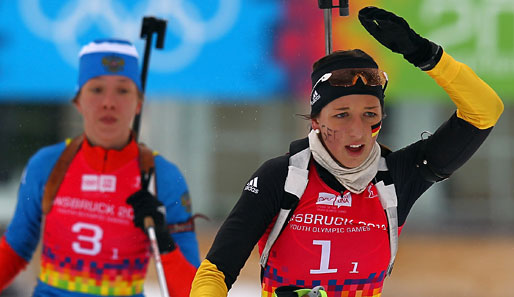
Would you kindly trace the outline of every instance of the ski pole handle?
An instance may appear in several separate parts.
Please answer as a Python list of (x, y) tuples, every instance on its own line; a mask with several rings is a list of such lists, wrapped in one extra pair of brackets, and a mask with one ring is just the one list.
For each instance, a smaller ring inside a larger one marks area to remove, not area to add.
[(162, 297), (169, 297), (168, 289), (167, 287), (166, 280), (162, 263), (158, 246), (157, 239), (154, 227), (156, 227), (152, 217), (145, 217), (144, 222), (145, 228), (147, 231), (151, 245), (152, 252), (154, 259), (160, 287)]

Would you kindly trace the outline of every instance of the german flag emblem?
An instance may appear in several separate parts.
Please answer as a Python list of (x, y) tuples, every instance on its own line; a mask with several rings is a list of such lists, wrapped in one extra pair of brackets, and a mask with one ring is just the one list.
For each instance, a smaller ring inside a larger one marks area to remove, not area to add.
[(371, 126), (372, 136), (373, 137), (377, 136), (381, 128), (382, 121), (381, 121), (376, 124)]

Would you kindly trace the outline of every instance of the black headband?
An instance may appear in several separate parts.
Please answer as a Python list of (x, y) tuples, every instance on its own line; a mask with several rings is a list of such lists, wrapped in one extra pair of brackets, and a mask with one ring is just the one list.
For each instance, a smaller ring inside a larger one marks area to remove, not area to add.
[(366, 86), (359, 78), (355, 85), (350, 87), (345, 87), (333, 86), (327, 81), (321, 82), (320, 79), (323, 75), (332, 71), (340, 69), (359, 68), (378, 68), (378, 66), (373, 60), (362, 57), (346, 56), (334, 56), (334, 60), (319, 67), (311, 74), (312, 86), (316, 88), (311, 92), (311, 96), (310, 100), (311, 104), (311, 116), (314, 116), (320, 113), (323, 107), (339, 97), (354, 94), (366, 94), (376, 96), (379, 100), (382, 108), (384, 104), (384, 97), (385, 97), (382, 86)]

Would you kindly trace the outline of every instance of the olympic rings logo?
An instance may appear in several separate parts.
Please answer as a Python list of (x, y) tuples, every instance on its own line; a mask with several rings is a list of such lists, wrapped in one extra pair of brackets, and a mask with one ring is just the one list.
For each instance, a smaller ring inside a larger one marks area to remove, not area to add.
[[(125, 38), (135, 42), (139, 40), (139, 36), (142, 16), (150, 15), (168, 20), (167, 33), (167, 39), (164, 50), (151, 53), (160, 63), (152, 63), (152, 71), (167, 72), (177, 72), (191, 64), (200, 53), (203, 46), (207, 43), (223, 37), (233, 26), (237, 18), (241, 4), (241, 0), (219, 0), (216, 11), (211, 13), (207, 20), (203, 20), (200, 12), (195, 5), (198, 1), (170, 0), (157, 0), (139, 1), (128, 10), (123, 1), (109, 0), (84, 0), (57, 2), (53, 3), (65, 3), (52, 12), (56, 17), (49, 17), (46, 13), (39, 0), (19, 0), (19, 7), (21, 16), (26, 25), (36, 36), (53, 42), (56, 46), (59, 53), (68, 64), (77, 66), (77, 55), (82, 45), (78, 40), (90, 30), (100, 30), (104, 37), (114, 37)], [(172, 38), (178, 44), (171, 49), (168, 41)]]

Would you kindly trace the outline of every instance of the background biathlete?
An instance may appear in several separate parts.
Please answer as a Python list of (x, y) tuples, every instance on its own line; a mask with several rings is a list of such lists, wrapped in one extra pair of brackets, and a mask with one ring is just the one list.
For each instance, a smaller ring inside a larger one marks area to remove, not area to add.
[(42, 235), (42, 248), (40, 272), (33, 296), (59, 296), (74, 297), (97, 296), (143, 296), (143, 286), (151, 253), (149, 242), (143, 223), (144, 218), (149, 216), (153, 218), (169, 292), (172, 297), (188, 296), (191, 282), (199, 262), (198, 244), (194, 232), (187, 186), (183, 176), (175, 165), (136, 142), (130, 127), (143, 102), (137, 52), (134, 46), (128, 41), (108, 39), (95, 41), (83, 47), (79, 55), (78, 91), (73, 102), (83, 119), (84, 134), (72, 140), (42, 148), (29, 160), (21, 179), (15, 214), (0, 242), (0, 291), (8, 285), (29, 262)]

